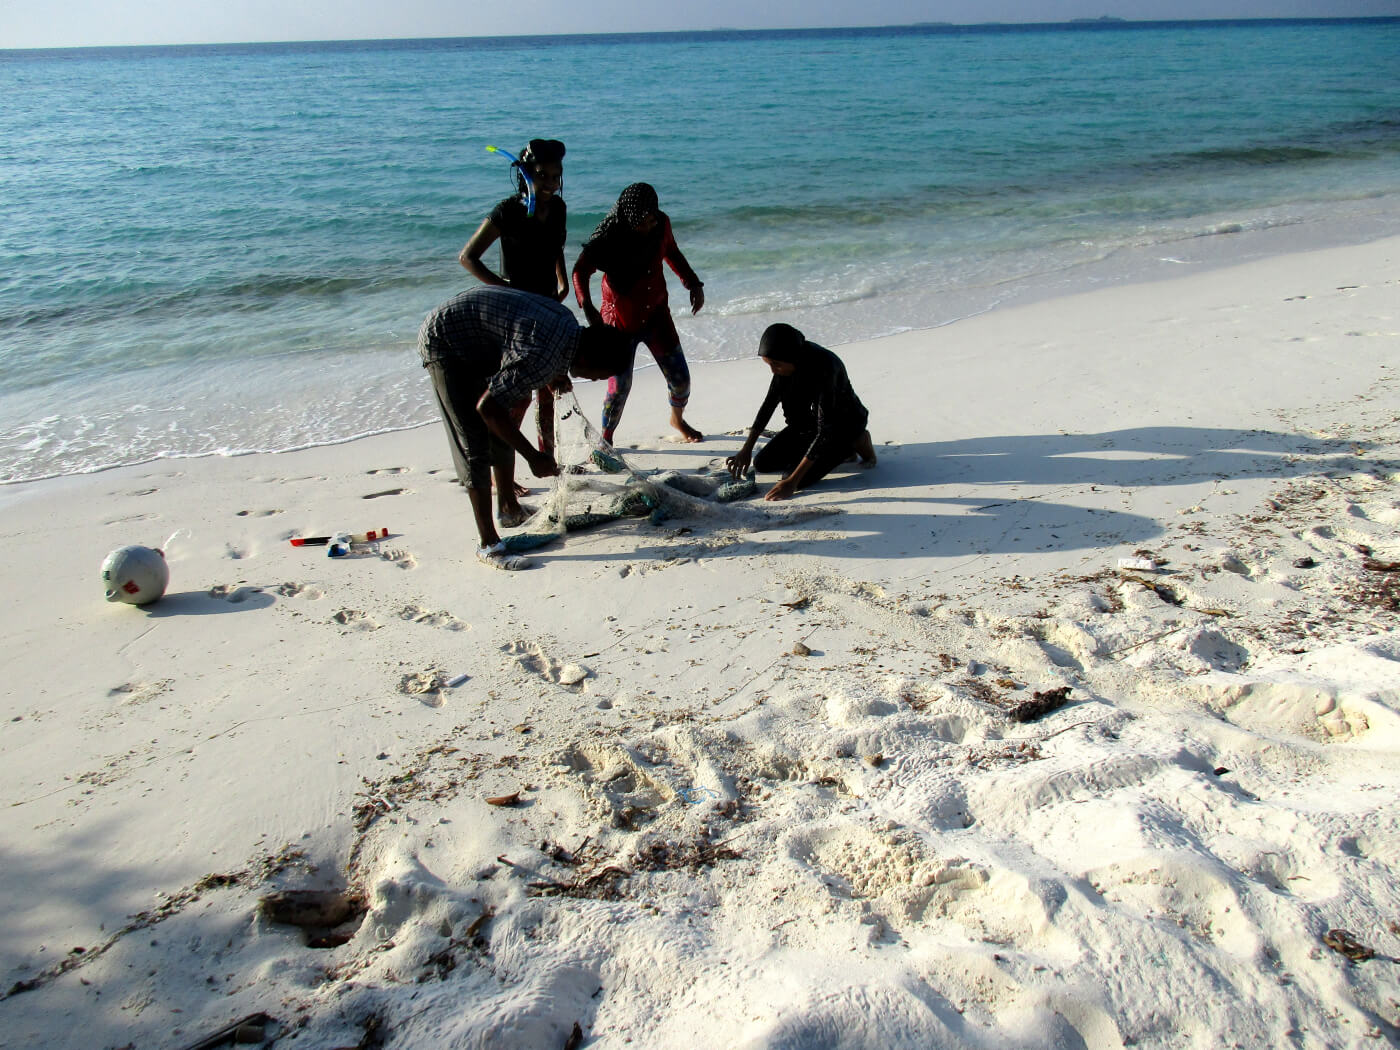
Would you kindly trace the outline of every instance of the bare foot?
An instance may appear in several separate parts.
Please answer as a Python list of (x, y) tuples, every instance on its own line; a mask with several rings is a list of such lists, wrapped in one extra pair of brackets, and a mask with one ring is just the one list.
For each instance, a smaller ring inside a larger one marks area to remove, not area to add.
[(868, 468), (876, 465), (877, 459), (870, 434), (867, 429), (855, 443), (855, 451), (858, 456), (861, 465)]
[(517, 503), (510, 505), (502, 505), (497, 508), (497, 520), (502, 528), (515, 528), (522, 524), (535, 512), (533, 507)]
[(528, 495), (531, 489), (517, 482), (514, 485), (514, 492), (517, 499), (524, 496)]
[(690, 443), (698, 443), (704, 440), (703, 434), (684, 421), (682, 409), (673, 409), (671, 417), (671, 425), (681, 434), (684, 441)]

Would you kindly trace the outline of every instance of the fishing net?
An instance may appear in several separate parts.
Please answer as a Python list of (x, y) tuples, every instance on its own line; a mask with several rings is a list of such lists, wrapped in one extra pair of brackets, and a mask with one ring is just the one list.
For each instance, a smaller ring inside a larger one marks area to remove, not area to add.
[(647, 518), (654, 524), (671, 517), (728, 517), (726, 505), (756, 492), (754, 475), (733, 480), (726, 471), (711, 475), (682, 473), (678, 471), (639, 471), (627, 462), (622, 453), (606, 441), (586, 417), (572, 390), (555, 402), (562, 411), (556, 422), (556, 458), (561, 470), (545, 503), (523, 525), (520, 532), (503, 538), (506, 549), (518, 554), (559, 540), (567, 534), (628, 517)]

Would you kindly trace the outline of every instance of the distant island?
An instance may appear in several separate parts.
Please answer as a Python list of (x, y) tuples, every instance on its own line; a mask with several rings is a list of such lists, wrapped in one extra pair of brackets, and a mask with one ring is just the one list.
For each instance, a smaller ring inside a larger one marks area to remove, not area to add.
[(1094, 18), (1090, 18), (1084, 17), (1071, 19), (1071, 24), (1097, 23), (1118, 22), (1125, 22), (1123, 18), (1105, 15)]

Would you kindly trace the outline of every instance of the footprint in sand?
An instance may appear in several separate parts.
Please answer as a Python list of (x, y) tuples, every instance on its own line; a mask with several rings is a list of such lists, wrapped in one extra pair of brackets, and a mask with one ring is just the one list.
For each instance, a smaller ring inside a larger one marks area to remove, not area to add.
[(276, 594), (285, 597), (298, 597), (315, 600), (324, 597), (324, 592), (318, 588), (289, 581), (281, 584), (276, 588)]
[(444, 703), (443, 691), (446, 683), (443, 674), (433, 669), (402, 675), (398, 687), (399, 692), (416, 698), (426, 706), (439, 709)]
[(108, 697), (117, 700), (120, 705), (136, 705), (144, 703), (166, 692), (173, 683), (172, 679), (164, 679), (152, 682), (130, 682), (108, 689)]
[(398, 615), (401, 619), (412, 622), (454, 631), (469, 630), (469, 625), (457, 619), (449, 613), (442, 611), (430, 611), (416, 605), (410, 604), (399, 610)]
[(248, 552), (245, 549), (231, 545), (226, 546), (225, 557), (234, 560), (241, 560), (247, 557)]
[(1304, 861), (1286, 843), (1278, 843), (1274, 849), (1259, 849), (1240, 866), (1242, 873), (1261, 883), (1276, 894), (1291, 896), (1306, 901), (1320, 901), (1332, 898), (1339, 891), (1337, 876), (1330, 866), (1319, 862), (1320, 858)]
[(379, 629), (380, 625), (361, 610), (341, 609), (332, 616), (332, 621), (355, 631), (367, 632)]
[(150, 520), (156, 516), (152, 514), (135, 514), (115, 519), (110, 519), (104, 522), (105, 525), (127, 524), (132, 523)]
[(648, 774), (631, 750), (614, 745), (585, 746), (569, 747), (559, 758), (560, 764), (578, 776), (592, 800), (601, 808), (611, 814), (612, 827), (628, 830), (634, 829), (638, 823), (651, 818), (655, 809), (678, 797), (674, 789)]
[(833, 898), (868, 902), (868, 906), (886, 925), (951, 920), (992, 941), (1034, 942), (1034, 930), (1045, 923), (1045, 910), (1032, 892), (1020, 880), (960, 857), (939, 858), (917, 835), (905, 829), (878, 824), (822, 830), (801, 829), (786, 837), (781, 846), (791, 859), (818, 879)]
[(284, 512), (280, 509), (265, 509), (256, 511), (242, 510), (236, 512), (236, 516), (249, 516), (264, 517), (273, 516)]
[(366, 471), (367, 475), (375, 476), (376, 475), (396, 475), (409, 472), (411, 468), (403, 467), (392, 467), (388, 468), (379, 468)]
[(546, 680), (577, 692), (582, 691), (584, 681), (592, 674), (586, 667), (571, 663), (562, 663), (545, 653), (539, 645), (522, 641), (515, 641), (501, 647), (502, 651), (512, 656), (519, 667)]
[(389, 496), (394, 496), (404, 494), (408, 494), (410, 490), (403, 488), (394, 488), (364, 495), (360, 498), (367, 500)]
[[(1219, 874), (1218, 866), (1193, 856), (1163, 852), (1128, 858), (1083, 873), (1108, 907), (1127, 914), (1173, 921), (1196, 937), (1238, 957), (1253, 958), (1260, 948), (1258, 933), (1246, 917), (1237, 885)], [(1249, 873), (1267, 886), (1279, 878), (1286, 866), (1256, 862)]]
[(242, 585), (216, 585), (208, 591), (208, 597), (225, 600), (232, 604), (239, 604), (246, 601), (251, 597), (262, 592), (262, 588)]

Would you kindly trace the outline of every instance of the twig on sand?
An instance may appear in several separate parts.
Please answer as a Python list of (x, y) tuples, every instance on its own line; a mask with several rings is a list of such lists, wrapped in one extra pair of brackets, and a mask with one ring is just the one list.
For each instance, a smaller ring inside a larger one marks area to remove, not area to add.
[(1195, 625), (1192, 624), (1183, 624), (1144, 639), (1138, 642), (1109, 652), (1105, 657), (1111, 657), (1134, 650), (1155, 641)]
[(1081, 721), (1062, 728), (1048, 734), (1040, 738), (1039, 742), (1043, 743), (1045, 741), (1070, 730), (1079, 727), (1097, 724), (1093, 721)]
[(184, 1050), (208, 1050), (234, 1043), (262, 1042), (264, 1038), (264, 1028), (274, 1019), (265, 1013), (255, 1013), (233, 1022), (213, 1034), (187, 1046)]

